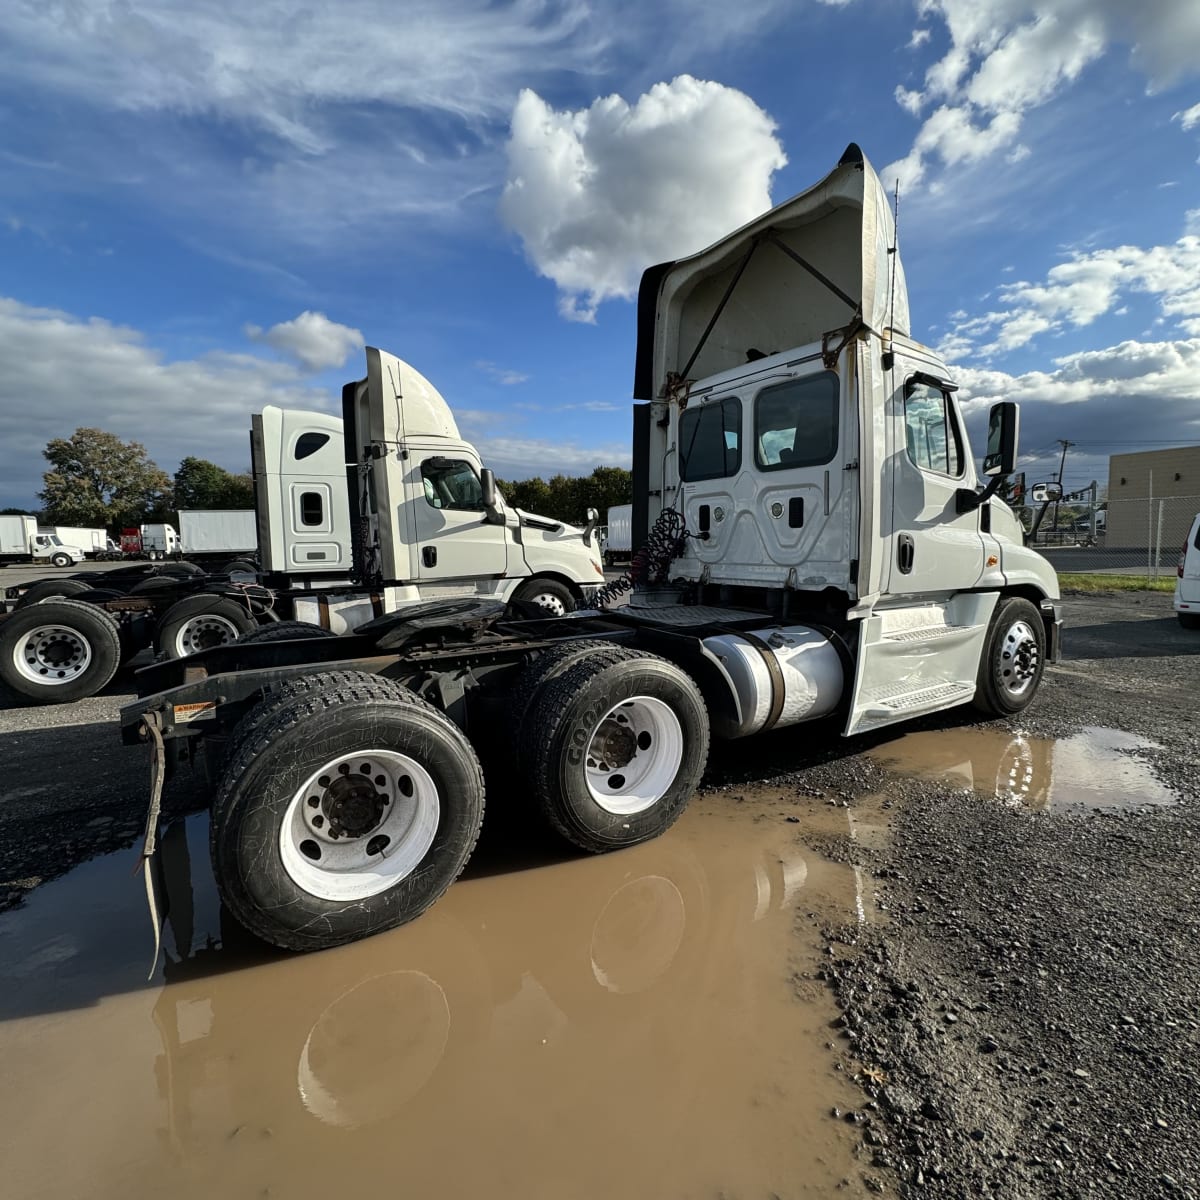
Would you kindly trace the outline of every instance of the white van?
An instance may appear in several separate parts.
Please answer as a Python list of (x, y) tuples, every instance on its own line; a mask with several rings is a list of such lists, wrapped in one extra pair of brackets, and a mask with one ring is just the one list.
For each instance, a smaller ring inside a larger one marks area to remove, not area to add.
[(1174, 606), (1180, 625), (1187, 629), (1200, 629), (1200, 512), (1193, 519), (1187, 538), (1182, 548), (1177, 569), (1177, 580), (1174, 595)]

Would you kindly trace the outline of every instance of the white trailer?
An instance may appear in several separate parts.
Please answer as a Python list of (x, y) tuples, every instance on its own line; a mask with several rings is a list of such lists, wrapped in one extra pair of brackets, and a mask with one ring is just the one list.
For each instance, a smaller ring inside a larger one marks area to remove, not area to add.
[(66, 543), (52, 531), (39, 530), (36, 518), (31, 515), (0, 516), (0, 563), (44, 563), (57, 567), (66, 567), (81, 562), (84, 557), (83, 547)]
[[(229, 910), (261, 938), (292, 950), (334, 946), (419, 917), (461, 873), (483, 820), (482, 749), (503, 745), (509, 785), (572, 845), (595, 854), (658, 836), (678, 818), (703, 773), (711, 735), (734, 738), (836, 716), (846, 736), (970, 702), (989, 716), (1014, 716), (1034, 701), (1046, 664), (1057, 656), (1061, 621), (1057, 578), (994, 492), (1016, 465), (1017, 405), (993, 405), (981, 470), (976, 470), (949, 368), (910, 336), (907, 292), (884, 188), (853, 144), (827, 178), (699, 254), (645, 271), (639, 296), (634, 422), (632, 542), (646, 549), (630, 605), (554, 621), (516, 619), (506, 606), (473, 598), (392, 613), (345, 636), (237, 645), (141, 672), (142, 695), (121, 711), (124, 740), (155, 749), (147, 851), (152, 849), (163, 762), (209, 754), (221, 777), (210, 830), (215, 880)], [(426, 383), (392, 357), (368, 351), (368, 379), (345, 389), (348, 461), (353, 463), (355, 567), (371, 590), (407, 587), (422, 567), (464, 573), (451, 529), (466, 528), (464, 557), (502, 571), (531, 526), (501, 507), (490, 472), (451, 469), (468, 451), (436, 451), (436, 404), (415, 430), (404, 418)], [(616, 597), (616, 583), (593, 598), (600, 607)]]
[(631, 560), (633, 550), (632, 537), (632, 504), (609, 507), (607, 511), (607, 527), (603, 549), (605, 566), (611, 566)]
[(222, 564), (248, 556), (252, 559), (257, 553), (257, 516), (255, 510), (179, 510), (179, 538), (180, 552), (185, 559), (202, 564), (218, 562)]

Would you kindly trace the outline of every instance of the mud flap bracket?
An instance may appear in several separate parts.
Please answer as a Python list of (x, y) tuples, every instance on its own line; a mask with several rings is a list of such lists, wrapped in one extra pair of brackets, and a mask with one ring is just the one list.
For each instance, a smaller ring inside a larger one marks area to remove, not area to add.
[(155, 858), (161, 809), (162, 790), (166, 772), (166, 754), (162, 732), (161, 713), (152, 710), (142, 715), (140, 732), (151, 745), (151, 789), (141, 859), (147, 898), (154, 936), (154, 955), (147, 979), (153, 979), (161, 948), (162, 921), (166, 911), (161, 899), (165, 894), (158, 872), (158, 864)]

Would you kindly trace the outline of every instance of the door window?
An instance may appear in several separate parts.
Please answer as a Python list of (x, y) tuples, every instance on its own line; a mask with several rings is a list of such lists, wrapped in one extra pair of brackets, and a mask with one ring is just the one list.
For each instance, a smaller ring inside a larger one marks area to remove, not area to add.
[(300, 497), (300, 516), (302, 525), (309, 528), (323, 525), (324, 520), (323, 496), (317, 491), (304, 491)]
[(836, 453), (838, 438), (838, 377), (831, 371), (762, 389), (755, 400), (755, 448), (757, 465), (763, 470), (779, 470), (821, 465), (830, 462)]
[(907, 452), (912, 462), (921, 469), (953, 477), (961, 476), (963, 469), (962, 444), (948, 394), (939, 387), (914, 379), (907, 386), (905, 392), (905, 421)]
[(681, 478), (687, 483), (730, 476), (739, 472), (741, 461), (741, 401), (736, 397), (727, 397), (721, 400), (698, 405), (685, 411), (681, 417), (679, 426)]
[(430, 458), (421, 463), (421, 474), (426, 501), (432, 507), (445, 510), (481, 512), (485, 509), (481, 484), (472, 464), (466, 461), (441, 458)]

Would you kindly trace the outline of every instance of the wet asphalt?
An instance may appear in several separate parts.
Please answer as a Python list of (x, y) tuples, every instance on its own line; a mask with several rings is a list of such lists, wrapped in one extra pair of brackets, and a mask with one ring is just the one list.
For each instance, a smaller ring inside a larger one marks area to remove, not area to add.
[[(1178, 804), (1119, 813), (1032, 812), (953, 784), (889, 775), (863, 750), (884, 745), (902, 729), (848, 742), (824, 723), (715, 749), (703, 789), (718, 794), (755, 781), (782, 781), (797, 794), (847, 808), (882, 802), (891, 828), (882, 848), (831, 835), (813, 848), (869, 871), (884, 924), (825, 929), (827, 963), (815, 974), (832, 989), (843, 1014), (830, 1034), (842, 1070), (861, 1088), (861, 1105), (829, 1112), (855, 1128), (861, 1185), (906, 1197), (1184, 1197), (1200, 1195), (1200, 1091), (1194, 1079), (1200, 1048), (1200, 868), (1200, 635), (1179, 629), (1162, 594), (1067, 597), (1064, 662), (1049, 669), (1037, 701), (1018, 721), (987, 724), (1054, 739), (1095, 725), (1139, 735), (1160, 748), (1138, 752)], [(22, 900), (40, 885), (95, 855), (135, 844), (141, 832), (148, 775), (146, 751), (120, 745), (114, 718), (133, 681), (122, 673), (104, 695), (62, 707), (33, 708), (0, 693), (0, 908), (2, 921), (20, 921)], [(204, 788), (184, 776), (167, 791), (175, 812), (203, 806)], [(968, 709), (917, 726), (961, 730), (973, 722)]]

